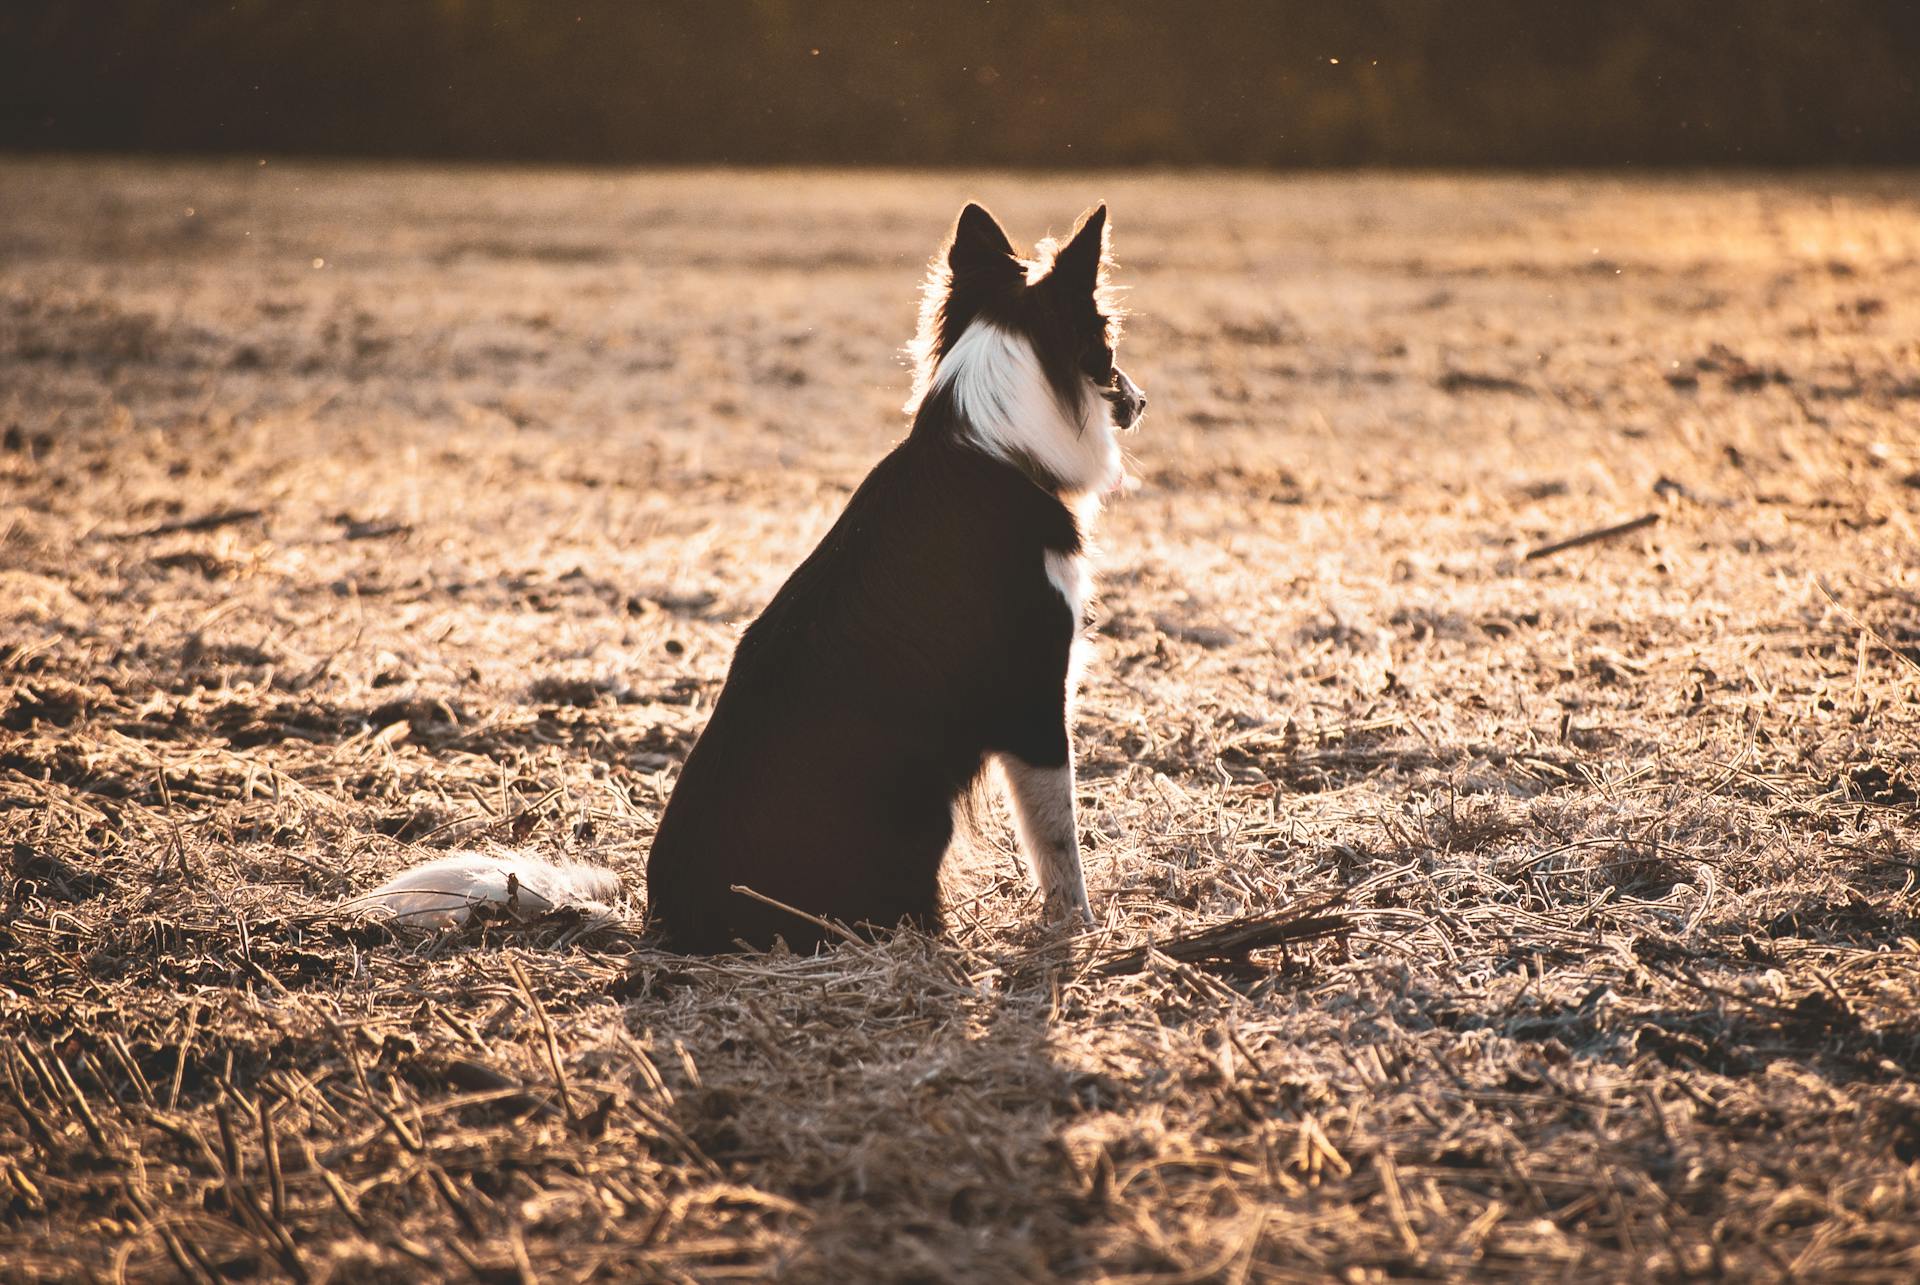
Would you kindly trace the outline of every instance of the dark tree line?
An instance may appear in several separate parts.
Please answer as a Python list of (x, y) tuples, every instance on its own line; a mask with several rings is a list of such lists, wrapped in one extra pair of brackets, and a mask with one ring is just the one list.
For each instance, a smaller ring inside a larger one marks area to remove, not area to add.
[(0, 4), (0, 147), (425, 156), (593, 161), (1251, 165), (1390, 164), (1810, 164), (1920, 161), (1920, 4), (1907, 0), (942, 0), (8, 0)]

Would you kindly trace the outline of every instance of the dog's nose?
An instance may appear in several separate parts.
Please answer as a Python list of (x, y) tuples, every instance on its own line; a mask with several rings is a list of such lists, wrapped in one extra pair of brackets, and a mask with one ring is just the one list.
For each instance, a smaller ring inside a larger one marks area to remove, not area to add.
[(1117, 426), (1124, 429), (1132, 427), (1142, 415), (1147, 405), (1147, 398), (1140, 388), (1122, 371), (1116, 370), (1116, 390), (1118, 394), (1117, 415)]

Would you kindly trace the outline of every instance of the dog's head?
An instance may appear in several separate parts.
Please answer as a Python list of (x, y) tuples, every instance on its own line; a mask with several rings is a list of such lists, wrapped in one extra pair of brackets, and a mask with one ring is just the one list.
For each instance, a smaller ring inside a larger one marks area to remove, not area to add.
[[(916, 348), (920, 370), (916, 401), (943, 385), (952, 384), (977, 430), (1065, 491), (1101, 490), (1119, 481), (1118, 451), (1110, 431), (1134, 427), (1145, 409), (1146, 396), (1115, 362), (1121, 315), (1107, 279), (1110, 264), (1107, 210), (1103, 204), (1084, 214), (1066, 240), (1041, 242), (1032, 258), (1022, 258), (991, 213), (972, 202), (961, 211), (949, 244), (932, 265)], [(1073, 441), (1050, 440), (1065, 432)]]

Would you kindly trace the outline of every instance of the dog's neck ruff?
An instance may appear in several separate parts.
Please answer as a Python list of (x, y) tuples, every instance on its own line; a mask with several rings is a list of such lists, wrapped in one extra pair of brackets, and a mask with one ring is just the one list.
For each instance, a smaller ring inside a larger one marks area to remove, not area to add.
[(1095, 499), (1116, 487), (1124, 478), (1124, 467), (1106, 401), (1088, 384), (1077, 408), (1067, 404), (1050, 382), (1029, 340), (990, 322), (976, 320), (941, 359), (932, 379), (931, 395), (949, 394), (967, 442), (989, 455), (1017, 466), (1065, 497)]

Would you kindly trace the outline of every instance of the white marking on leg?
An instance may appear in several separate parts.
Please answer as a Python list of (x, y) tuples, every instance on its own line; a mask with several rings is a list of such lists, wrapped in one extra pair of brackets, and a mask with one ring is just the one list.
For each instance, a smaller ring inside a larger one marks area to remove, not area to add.
[(934, 390), (950, 387), (959, 413), (974, 444), (987, 453), (1016, 464), (1031, 462), (1067, 493), (1100, 495), (1116, 486), (1124, 476), (1124, 464), (1111, 419), (1111, 408), (1088, 380), (1078, 407), (1064, 405), (1028, 340), (990, 322), (979, 321), (969, 327), (940, 361), (931, 385)]
[(1066, 683), (1069, 718), (1076, 698), (1083, 671), (1089, 659), (1091, 644), (1084, 631), (1086, 607), (1092, 593), (1091, 562), (1085, 555), (1070, 555), (1050, 550), (1044, 554), (1044, 564), (1049, 581), (1060, 594), (1073, 614), (1074, 636), (1070, 648)]
[(1085, 557), (1049, 550), (1044, 553), (1044, 563), (1048, 579), (1063, 598), (1073, 614), (1077, 631), (1083, 621), (1088, 600), (1091, 594), (1091, 585), (1087, 562)]
[(1033, 767), (1008, 754), (998, 759), (1007, 787), (1016, 825), (1030, 871), (1043, 895), (1048, 919), (1057, 922), (1075, 919), (1089, 927), (1092, 921), (1077, 842), (1075, 818), (1074, 771), (1070, 755), (1067, 764), (1056, 767)]

